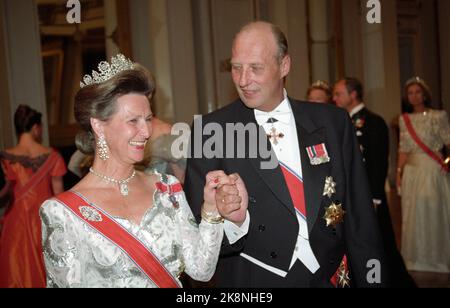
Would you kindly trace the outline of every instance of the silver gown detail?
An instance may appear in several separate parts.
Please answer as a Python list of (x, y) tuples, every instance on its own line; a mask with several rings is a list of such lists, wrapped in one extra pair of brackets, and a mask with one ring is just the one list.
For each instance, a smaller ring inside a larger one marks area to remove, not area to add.
[[(120, 249), (89, 226), (58, 201), (51, 199), (43, 203), (40, 210), (40, 214), (42, 222), (42, 239), (48, 287), (62, 287), (151, 288), (157, 286), (144, 275), (128, 256)], [(122, 218), (112, 217), (116, 221), (137, 238), (158, 257), (160, 261), (174, 277), (178, 277), (183, 271), (195, 280), (209, 282), (215, 271), (223, 236), (223, 224), (209, 224), (203, 220), (198, 226), (183, 192), (175, 195), (179, 205), (178, 209), (174, 206), (167, 193), (156, 190), (153, 199), (153, 207), (147, 211), (143, 217), (140, 226)], [(160, 176), (161, 179), (167, 179), (167, 184), (174, 184), (179, 182), (174, 176)]]
[[(426, 154), (414, 141), (407, 129), (404, 120), (400, 116), (400, 152), (408, 154), (408, 160), (404, 168), (401, 188), (402, 196), (402, 238), (401, 251), (408, 270), (415, 271), (450, 273), (450, 174), (443, 174), (440, 165)], [(438, 152), (446, 145), (450, 144), (450, 128), (446, 111), (441, 111), (432, 110), (424, 114), (411, 114), (410, 118), (413, 126), (420, 139), (433, 151)]]

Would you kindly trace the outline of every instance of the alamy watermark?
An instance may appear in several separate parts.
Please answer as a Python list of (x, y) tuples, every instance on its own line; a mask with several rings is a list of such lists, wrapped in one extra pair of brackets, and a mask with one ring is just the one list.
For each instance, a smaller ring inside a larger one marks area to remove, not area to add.
[[(369, 24), (381, 23), (381, 5), (380, 0), (367, 0), (366, 6), (369, 10), (366, 15), (366, 19)], [(71, 10), (67, 11), (66, 19), (69, 24), (81, 23), (81, 4), (79, 0), (67, 0), (66, 7)]]
[[(370, 24), (380, 24), (382, 18), (381, 9), (381, 5), (380, 0), (367, 0), (366, 7), (368, 10), (366, 17), (367, 22)], [(65, 6), (69, 9), (66, 16), (66, 19), (69, 24), (81, 23), (81, 4), (79, 0), (68, 0)]]
[(379, 0), (368, 0), (366, 6), (370, 10), (367, 12), (366, 19), (369, 24), (380, 24), (382, 19), (381, 14), (381, 4)]
[(80, 24), (81, 22), (81, 4), (79, 0), (68, 0), (66, 6), (66, 7), (70, 9), (66, 15), (66, 19), (69, 24), (73, 24), (75, 23)]
[(366, 266), (369, 271), (368, 272), (366, 276), (367, 282), (370, 284), (381, 284), (381, 263), (378, 259), (373, 259), (368, 261)]
[[(194, 118), (193, 132), (188, 124), (184, 123), (177, 123), (172, 126), (172, 136), (178, 136), (172, 145), (171, 150), (172, 156), (177, 159), (187, 158), (226, 159), (261, 159), (260, 168), (265, 170), (270, 169), (274, 169), (278, 167), (278, 161), (275, 154), (268, 145), (267, 140), (267, 135), (263, 128), (256, 123), (249, 123), (245, 125), (242, 123), (228, 123), (224, 125), (212, 122), (203, 126), (203, 117), (197, 114)], [(190, 143), (192, 133), (194, 142)]]

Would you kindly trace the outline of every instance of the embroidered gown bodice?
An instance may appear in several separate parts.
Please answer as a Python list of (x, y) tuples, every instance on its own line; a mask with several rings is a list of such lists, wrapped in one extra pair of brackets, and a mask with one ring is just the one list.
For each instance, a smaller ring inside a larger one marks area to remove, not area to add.
[[(48, 287), (101, 287), (114, 288), (135, 287), (144, 288), (156, 286), (121, 249), (102, 236), (83, 221), (58, 201), (52, 199), (47, 201), (42, 205), (40, 213), (42, 221), (42, 236)], [(198, 226), (183, 192), (175, 194), (179, 207), (175, 207), (168, 194), (155, 189), (153, 200), (153, 206), (144, 214), (140, 226), (120, 217), (111, 217), (147, 247), (176, 279), (183, 271), (195, 280), (202, 281), (210, 280), (215, 271), (223, 235), (223, 224), (209, 224), (203, 220)], [(161, 176), (162, 182), (171, 185), (178, 183), (175, 177), (169, 176)], [(101, 214), (107, 214), (87, 200), (91, 205), (98, 209)]]

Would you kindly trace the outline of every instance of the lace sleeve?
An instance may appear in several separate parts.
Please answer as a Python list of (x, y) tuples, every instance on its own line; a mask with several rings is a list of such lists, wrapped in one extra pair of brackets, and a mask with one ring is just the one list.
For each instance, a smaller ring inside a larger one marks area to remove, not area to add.
[[(210, 224), (204, 221), (198, 226), (196, 221), (188, 204), (184, 193), (177, 196), (180, 207), (176, 218), (182, 245), (183, 256), (185, 265), (185, 271), (189, 276), (195, 280), (205, 282), (211, 279), (215, 272), (223, 237), (223, 224)], [(173, 177), (171, 177), (171, 182), (178, 181)]]
[(42, 225), (42, 240), (43, 252), (47, 277), (47, 288), (57, 287), (61, 288), (80, 287), (81, 277), (82, 273), (81, 264), (77, 258), (79, 242), (76, 230), (76, 225), (73, 220), (73, 215), (65, 207), (55, 200), (47, 200), (41, 207), (40, 214)]
[(439, 133), (441, 138), (444, 145), (449, 145), (450, 143), (450, 128), (449, 121), (448, 117), (447, 112), (443, 111), (439, 113)]
[(399, 151), (402, 153), (410, 153), (414, 148), (414, 143), (407, 129), (402, 115), (399, 119), (400, 134)]

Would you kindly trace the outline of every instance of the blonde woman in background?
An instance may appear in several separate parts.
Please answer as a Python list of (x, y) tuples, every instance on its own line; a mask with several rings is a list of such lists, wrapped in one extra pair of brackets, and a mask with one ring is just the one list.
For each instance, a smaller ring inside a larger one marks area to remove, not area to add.
[(307, 100), (311, 102), (324, 103), (333, 103), (332, 100), (332, 91), (330, 85), (325, 81), (319, 80), (315, 82), (308, 88), (307, 93)]

